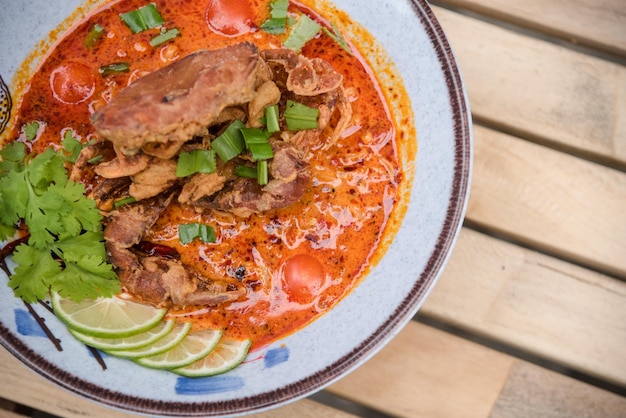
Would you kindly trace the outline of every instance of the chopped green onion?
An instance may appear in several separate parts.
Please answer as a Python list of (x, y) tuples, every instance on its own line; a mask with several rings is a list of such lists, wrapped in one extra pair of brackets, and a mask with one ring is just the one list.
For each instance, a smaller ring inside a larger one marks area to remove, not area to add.
[(27, 141), (33, 141), (37, 136), (39, 129), (40, 125), (37, 121), (33, 121), (33, 122), (28, 123), (23, 126), (23, 130)]
[(212, 243), (216, 241), (216, 236), (213, 227), (204, 224), (196, 223), (190, 223), (188, 224), (180, 224), (178, 227), (178, 233), (181, 244), (185, 245), (191, 243), (194, 239), (199, 238), (203, 242), (208, 243)]
[(256, 144), (250, 144), (248, 148), (251, 152), (253, 161), (267, 160), (273, 157), (273, 151), (271, 145), (268, 143), (260, 143)]
[(351, 55), (353, 55), (352, 51), (342, 33), (336, 25), (332, 21), (331, 24), (333, 30), (332, 32), (327, 28), (323, 28), (323, 31), (341, 47), (347, 52)]
[(241, 120), (236, 120), (220, 135), (212, 141), (211, 146), (223, 161), (226, 162), (240, 154), (245, 148), (245, 142), (241, 130), (245, 126)]
[(105, 31), (103, 27), (96, 23), (91, 29), (85, 38), (83, 42), (84, 46), (88, 48), (88, 49), (92, 49), (95, 45), (96, 41), (101, 38)]
[(133, 203), (137, 201), (136, 200), (135, 198), (131, 196), (114, 202), (114, 208), (116, 209), (127, 204)]
[(319, 113), (319, 109), (309, 107), (300, 103), (288, 100), (284, 114), (285, 120), (290, 131), (304, 130), (309, 129), (317, 129), (318, 125), (317, 121)]
[(215, 152), (212, 150), (193, 150), (195, 151), (180, 153), (177, 161), (176, 174), (177, 177), (185, 177), (195, 173), (202, 173), (206, 174), (214, 172), (216, 169), (216, 163)]
[(291, 49), (298, 53), (306, 43), (315, 37), (322, 27), (306, 15), (302, 15), (293, 27), (288, 37), (284, 43), (285, 48)]
[(137, 9), (126, 13), (120, 14), (122, 20), (134, 34), (140, 32), (162, 25), (164, 22), (160, 14), (156, 8), (155, 4), (151, 3)]
[(246, 146), (248, 147), (252, 144), (263, 144), (267, 143), (267, 140), (270, 134), (258, 128), (243, 128), (240, 130), (243, 136)]
[(257, 178), (257, 169), (253, 167), (237, 165), (235, 169), (235, 174), (240, 177), (247, 178)]
[(278, 113), (279, 115), (278, 105), (269, 106), (265, 107), (264, 111), (265, 117), (265, 122), (268, 133), (274, 133), (280, 131), (279, 120)]
[(95, 164), (99, 162), (103, 159), (103, 155), (98, 155), (86, 161), (90, 164)]
[(289, 0), (274, 0), (271, 4), (270, 18), (261, 25), (261, 29), (266, 32), (272, 34), (280, 34), (285, 33), (287, 21), (287, 13), (289, 2)]
[(114, 63), (110, 64), (100, 67), (99, 71), (103, 77), (106, 76), (113, 74), (124, 72), (128, 72), (130, 68), (130, 66), (128, 62), (121, 62), (119, 63)]
[(268, 163), (267, 159), (262, 161), (257, 162), (257, 180), (260, 186), (261, 185), (267, 185), (268, 183), (268, 176), (269, 178), (268, 171)]
[(176, 28), (174, 28), (163, 32), (150, 40), (150, 44), (154, 47), (155, 47), (171, 40), (180, 35), (180, 31)]

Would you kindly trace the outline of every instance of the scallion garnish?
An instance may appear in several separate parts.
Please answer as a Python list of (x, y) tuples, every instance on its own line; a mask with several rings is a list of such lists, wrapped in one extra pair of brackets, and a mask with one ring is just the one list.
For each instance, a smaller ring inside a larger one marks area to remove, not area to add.
[(290, 33), (284, 44), (285, 48), (291, 49), (298, 53), (306, 43), (315, 37), (322, 27), (306, 15), (302, 15), (292, 28)]
[(285, 33), (287, 20), (287, 13), (289, 2), (289, 0), (274, 0), (271, 4), (270, 18), (261, 25), (261, 29), (266, 32), (272, 34), (280, 34)]
[(318, 121), (319, 109), (309, 107), (303, 104), (289, 100), (288, 99), (284, 115), (289, 131), (294, 131), (310, 129), (318, 129)]
[(257, 177), (257, 169), (254, 167), (245, 166), (237, 165), (235, 169), (235, 175), (245, 178), (252, 178), (256, 179)]
[(173, 28), (161, 33), (155, 37), (150, 40), (150, 44), (154, 47), (158, 46), (162, 44), (171, 40), (180, 35), (180, 31), (176, 28)]
[(331, 25), (333, 30), (332, 32), (327, 28), (323, 28), (323, 31), (340, 46), (347, 52), (351, 55), (353, 55), (352, 51), (339, 28), (331, 21)]
[(257, 181), (259, 185), (267, 185), (268, 183), (269, 178), (268, 171), (268, 163), (267, 159), (262, 161), (257, 162)]
[(216, 237), (214, 229), (211, 226), (199, 223), (190, 223), (188, 224), (180, 224), (178, 227), (178, 233), (181, 244), (185, 245), (191, 243), (194, 239), (199, 238), (203, 242), (208, 243), (212, 243), (216, 241)]
[(127, 204), (133, 203), (137, 201), (136, 200), (133, 196), (129, 197), (115, 201), (113, 205), (115, 209), (116, 209)]
[(242, 128), (241, 130), (246, 146), (248, 147), (253, 144), (262, 144), (267, 143), (267, 139), (269, 138), (269, 133), (261, 129), (257, 128)]
[(103, 27), (96, 23), (91, 29), (85, 38), (83, 43), (88, 49), (92, 49), (99, 38), (101, 38), (105, 31)]
[(279, 114), (278, 105), (266, 106), (264, 110), (266, 128), (268, 133), (274, 133), (280, 131), (279, 120)]
[(266, 142), (264, 143), (260, 143), (250, 144), (248, 147), (251, 153), (253, 161), (258, 161), (270, 159), (274, 156), (271, 145)]
[(128, 72), (130, 68), (130, 66), (128, 62), (121, 62), (117, 63), (114, 63), (110, 64), (100, 67), (99, 72), (100, 72), (102, 76), (107, 76), (113, 74), (124, 72)]
[(241, 120), (236, 120), (220, 135), (212, 141), (211, 146), (223, 161), (226, 162), (240, 154), (245, 148), (245, 142), (241, 130), (245, 126)]
[(180, 153), (177, 161), (176, 174), (177, 177), (185, 177), (197, 173), (202, 173), (206, 174), (215, 172), (216, 168), (215, 150), (195, 150), (193, 151)]
[(133, 33), (136, 33), (160, 26), (165, 22), (163, 20), (154, 3), (150, 3), (135, 10), (120, 14), (120, 17)]

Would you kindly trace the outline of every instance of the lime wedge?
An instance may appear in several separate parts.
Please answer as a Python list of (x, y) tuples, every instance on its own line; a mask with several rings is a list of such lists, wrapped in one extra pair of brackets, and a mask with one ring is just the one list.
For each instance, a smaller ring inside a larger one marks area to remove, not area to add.
[(89, 336), (111, 338), (122, 338), (141, 333), (157, 325), (166, 313), (167, 309), (158, 309), (152, 306), (115, 297), (107, 298), (99, 298), (95, 300), (85, 300), (79, 303), (63, 298), (57, 293), (52, 293), (51, 298), (53, 309), (58, 318), (66, 324), (69, 328)]
[(205, 357), (195, 362), (183, 367), (173, 369), (172, 372), (188, 377), (203, 377), (212, 376), (227, 372), (240, 364), (246, 357), (251, 345), (251, 340), (222, 339), (212, 352)]
[(192, 363), (208, 355), (215, 347), (221, 338), (222, 334), (222, 330), (210, 330), (201, 330), (190, 333), (177, 345), (167, 351), (157, 355), (136, 359), (136, 362), (147, 367), (159, 369), (172, 369), (182, 367)]
[(123, 350), (104, 350), (109, 354), (118, 357), (132, 359), (136, 359), (141, 357), (154, 356), (169, 350), (181, 343), (190, 331), (192, 324), (191, 322), (176, 324), (170, 332), (160, 339), (150, 345), (135, 349)]
[(69, 330), (78, 340), (87, 345), (104, 351), (111, 350), (132, 350), (148, 346), (166, 335), (175, 327), (175, 321), (171, 319), (166, 321), (162, 321), (153, 328), (138, 334), (127, 337), (117, 338), (106, 338), (89, 336), (72, 329)]

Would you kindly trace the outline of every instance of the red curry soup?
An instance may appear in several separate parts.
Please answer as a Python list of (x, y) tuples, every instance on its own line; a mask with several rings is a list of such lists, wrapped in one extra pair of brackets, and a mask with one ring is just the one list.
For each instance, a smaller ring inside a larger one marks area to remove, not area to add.
[[(392, 74), (376, 74), (362, 54), (371, 40), (365, 31), (357, 33), (359, 41), (348, 39), (339, 28), (350, 25), (348, 17), (331, 8), (326, 15), (300, 3), (289, 2), (286, 33), (273, 34), (265, 23), (272, 18), (270, 2), (261, 0), (247, 2), (158, 0), (151, 3), (164, 21), (155, 28), (133, 28), (132, 24), (146, 24), (147, 14), (134, 23), (127, 13), (146, 6), (147, 1), (123, 0), (104, 4), (65, 33), (29, 78), (14, 116), (12, 137), (38, 154), (50, 146), (58, 148), (68, 133), (85, 145), (75, 162), (67, 166), (71, 179), (85, 184), (87, 197), (94, 199), (102, 214), (108, 261), (113, 265), (127, 297), (169, 309), (168, 316), (181, 321), (193, 321), (193, 329), (220, 328), (233, 338), (251, 338), (257, 348), (293, 332), (333, 307), (354, 288), (390, 242), (402, 216), (407, 174), (405, 150), (416, 146), (408, 100)], [(285, 48), (293, 24), (304, 16), (323, 27), (300, 47)], [(33, 141), (26, 139), (23, 127), (34, 121), (40, 126)]]

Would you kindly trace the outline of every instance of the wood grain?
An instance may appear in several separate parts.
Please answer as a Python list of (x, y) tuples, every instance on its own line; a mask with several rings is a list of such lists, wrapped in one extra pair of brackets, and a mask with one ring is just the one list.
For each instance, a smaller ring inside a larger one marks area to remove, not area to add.
[(468, 219), (491, 230), (504, 233), (526, 244), (626, 279), (626, 174), (618, 171), (478, 126), (475, 126), (475, 163), (467, 215)]
[(568, 418), (596, 418), (601, 417), (622, 418), (626, 417), (626, 399), (610, 392), (599, 390), (589, 385), (581, 383), (569, 377), (548, 371), (537, 366), (524, 362), (517, 362), (512, 369), (506, 384), (493, 409), (489, 418), (533, 417)]
[(384, 411), (395, 416), (408, 417), (487, 417), (506, 379), (514, 360), (502, 354), (415, 322), (411, 322), (395, 339), (365, 365), (331, 386), (328, 390), (339, 395)]
[[(0, 397), (10, 401), (65, 418), (125, 418), (136, 417), (137, 415), (112, 409), (80, 397), (53, 384), (26, 367), (1, 346), (0, 348)], [(289, 418), (293, 417), (314, 418), (318, 417), (339, 418), (349, 418), (354, 416), (307, 399), (303, 399), (273, 410), (257, 414), (248, 415), (252, 418)], [(0, 409), (0, 417), (9, 412)]]
[(626, 67), (515, 32), (440, 8), (433, 8), (443, 27), (457, 56), (466, 85), (474, 118), (522, 137), (529, 137), (550, 145), (564, 148), (626, 166)]
[(463, 8), (489, 16), (493, 18), (518, 25), (572, 42), (616, 54), (626, 56), (626, 6), (622, 0), (518, 0), (514, 2), (507, 0), (439, 0), (439, 4)]
[(472, 334), (482, 335), (556, 363), (626, 387), (626, 358), (623, 353), (626, 342), (626, 328), (623, 323), (626, 316), (626, 283), (502, 241), (464, 228), (461, 234), (448, 266), (419, 314), (425, 315), (466, 330)]

